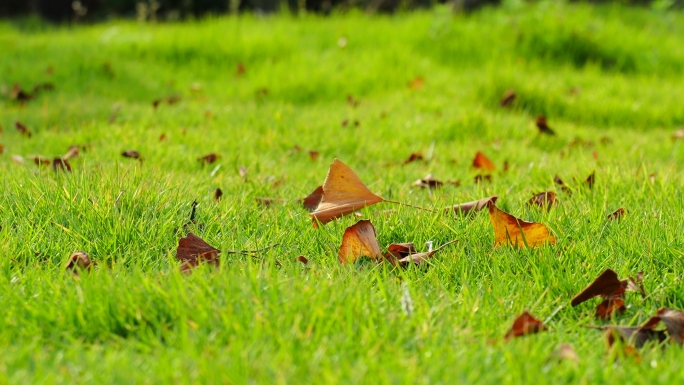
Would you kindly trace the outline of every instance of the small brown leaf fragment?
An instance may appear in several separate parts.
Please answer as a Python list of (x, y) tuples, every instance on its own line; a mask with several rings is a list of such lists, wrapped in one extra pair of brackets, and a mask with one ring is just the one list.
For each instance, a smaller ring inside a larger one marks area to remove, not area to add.
[(673, 133), (671, 137), (673, 141), (674, 140), (679, 140), (684, 139), (684, 126)]
[(42, 91), (54, 91), (54, 85), (51, 83), (47, 82), (45, 83), (41, 83), (34, 85), (33, 90), (33, 92), (32, 92), (34, 96), (39, 94)]
[(255, 92), (255, 96), (258, 98), (263, 98), (269, 95), (269, 91), (268, 88), (263, 87), (258, 89)]
[(392, 244), (388, 246), (388, 251), (384, 254), (385, 258), (389, 259), (393, 257), (397, 259), (397, 260), (402, 259), (413, 254), (417, 254), (418, 253), (415, 248), (413, 243), (400, 243), (396, 244)]
[(48, 166), (52, 164), (53, 163), (49, 159), (39, 155), (28, 155), (27, 158), (33, 160), (34, 164), (38, 166)]
[(191, 269), (202, 263), (213, 265), (217, 267), (219, 266), (219, 256), (221, 251), (208, 244), (201, 238), (190, 232), (186, 237), (180, 239), (176, 252), (176, 258), (182, 262), (180, 269), (183, 272), (190, 272)]
[(684, 344), (684, 311), (680, 310), (666, 308), (662, 308), (657, 311), (657, 316), (666, 326), (667, 331), (669, 336), (672, 341), (680, 345)]
[(309, 152), (308, 150), (309, 157), (311, 161), (315, 161), (319, 159), (320, 152), (314, 150), (310, 150)]
[(5, 146), (2, 144), (0, 144), (0, 155), (2, 155), (3, 154), (5, 150)]
[(334, 160), (330, 167), (323, 186), (323, 196), (320, 203), (315, 211), (310, 214), (315, 227), (317, 222), (324, 224), (368, 206), (384, 201), (384, 199), (372, 193), (363, 183), (353, 170), (337, 159)]
[(555, 175), (554, 178), (554, 183), (560, 187), (562, 191), (563, 191), (569, 195), (572, 195), (572, 189), (557, 175)]
[(490, 200), (487, 205), (489, 210), (490, 218), (494, 229), (495, 237), (494, 248), (506, 245), (533, 248), (547, 244), (556, 244), (555, 237), (551, 235), (547, 227), (541, 223), (531, 222), (527, 222), (501, 210), (495, 204), (495, 202)]
[(157, 108), (160, 104), (164, 102), (168, 104), (168, 105), (172, 105), (180, 101), (180, 95), (176, 94), (175, 94), (168, 97), (156, 99), (152, 102), (153, 108)]
[(352, 263), (360, 257), (367, 256), (376, 259), (383, 258), (376, 236), (375, 228), (369, 220), (360, 220), (355, 225), (348, 227), (345, 231), (338, 254), (339, 261), (343, 264)]
[(342, 128), (343, 127), (346, 127), (347, 126), (349, 122), (348, 119), (343, 119), (341, 123)]
[[(648, 341), (653, 339), (658, 338), (652, 331), (641, 331), (640, 328), (612, 327), (605, 328), (605, 332), (607, 349), (608, 354), (615, 359), (622, 357), (622, 358), (633, 357), (637, 363), (641, 363), (641, 357), (637, 350), (632, 346), (628, 344), (625, 340), (632, 340), (632, 335), (636, 336), (637, 341), (641, 340), (642, 342), (637, 342), (637, 346), (640, 347)], [(631, 337), (625, 337), (624, 333), (629, 333)], [(630, 329), (634, 329), (634, 331), (628, 330)]]
[(72, 271), (74, 275), (78, 275), (78, 271), (90, 271), (95, 264), (85, 252), (81, 251), (77, 251), (72, 254), (69, 258), (66, 267), (66, 271)]
[(417, 187), (434, 189), (437, 188), (442, 187), (443, 184), (444, 183), (434, 178), (432, 174), (428, 174), (428, 175), (421, 179), (419, 179), (412, 184), (412, 186), (416, 186)]
[(595, 182), (595, 172), (592, 172), (587, 178), (584, 183), (590, 188), (592, 188)]
[(546, 331), (547, 329), (545, 325), (539, 320), (534, 317), (527, 311), (525, 311), (519, 316), (515, 319), (511, 328), (505, 335), (505, 340), (508, 341), (513, 338), (520, 337), (530, 334), (535, 334), (541, 331)]
[(302, 255), (299, 255), (295, 260), (300, 262), (305, 265), (309, 264), (308, 263), (308, 259)]
[(70, 146), (66, 154), (61, 157), (66, 160), (77, 157), (80, 153), (80, 147), (76, 145), (71, 145), (73, 146)]
[[(643, 285), (643, 281), (644, 271), (641, 271), (637, 273), (636, 277), (629, 277), (624, 291), (635, 291), (641, 293), (642, 298), (646, 298), (645, 289)], [(623, 285), (624, 287), (624, 282)]]
[(402, 164), (407, 164), (418, 161), (424, 161), (424, 158), (422, 154), (418, 152), (415, 152), (411, 154), (410, 155), (407, 159), (402, 162)]
[(574, 307), (588, 300), (598, 296), (615, 296), (624, 293), (623, 282), (618, 279), (618, 274), (611, 269), (607, 269), (602, 273), (590, 284), (572, 299), (571, 304)]
[(517, 96), (514, 90), (507, 90), (504, 94), (500, 101), (500, 106), (503, 107), (510, 107), (513, 103), (515, 100)]
[(539, 115), (536, 120), (536, 125), (538, 129), (540, 134), (544, 134), (554, 136), (555, 132), (549, 127), (545, 116)]
[(241, 76), (245, 74), (246, 72), (246, 68), (244, 64), (240, 62), (240, 63), (237, 64), (236, 69), (236, 76)]
[(139, 159), (140, 159), (140, 154), (138, 151), (134, 150), (125, 150), (127, 151), (123, 151), (121, 155), (126, 158)]
[(263, 197), (256, 197), (255, 200), (260, 204), (264, 206), (269, 207), (274, 204), (277, 203), (285, 203), (288, 201), (284, 199), (273, 198)]
[(408, 85), (410, 89), (414, 90), (418, 90), (422, 88), (424, 84), (424, 78), (421, 76), (416, 76), (415, 78), (410, 81), (409, 81)]
[(31, 93), (24, 90), (19, 86), (16, 82), (13, 86), (12, 91), (10, 91), (9, 96), (10, 100), (15, 100), (21, 103), (27, 102), (33, 98), (33, 96)]
[(219, 188), (217, 188), (214, 193), (214, 199), (218, 202), (220, 202), (223, 195), (223, 193), (221, 189)]
[(217, 161), (220, 157), (221, 156), (215, 153), (210, 153), (205, 155), (198, 158), (197, 159), (202, 165), (211, 164), (212, 164)]
[(496, 202), (499, 196), (492, 196), (477, 200), (450, 206), (445, 209), (446, 213), (450, 213), (452, 212), (458, 215), (462, 215), (464, 216), (478, 212), (487, 207), (488, 203), (491, 201)]
[(159, 137), (159, 141), (161, 142), (166, 140), (167, 138), (166, 134), (164, 133), (162, 133)]
[(28, 127), (22, 123), (18, 121), (15, 121), (15, 127), (20, 134), (29, 138), (33, 137), (32, 136), (32, 134)]
[[(457, 240), (453, 240), (448, 242), (437, 248), (427, 252), (417, 253), (410, 254), (402, 258), (397, 261), (400, 265), (405, 266), (412, 264), (419, 266), (424, 262), (431, 258), (438, 252), (448, 245), (457, 242)], [(388, 260), (392, 261), (394, 260), (390, 260), (388, 257)], [(394, 254), (391, 255), (394, 256)]]
[(625, 312), (626, 308), (624, 300), (620, 298), (608, 298), (603, 301), (597, 306), (596, 311), (596, 317), (600, 319), (610, 319), (613, 314), (621, 314)]
[(54, 158), (52, 162), (53, 170), (56, 172), (61, 170), (62, 171), (66, 171), (71, 172), (72, 170), (70, 165), (66, 159), (61, 158), (57, 157), (58, 158)]
[(620, 208), (615, 211), (607, 216), (607, 219), (612, 220), (610, 219), (620, 221), (627, 213), (627, 212), (624, 208)]
[(529, 205), (535, 205), (542, 208), (545, 208), (548, 212), (553, 206), (558, 204), (555, 193), (550, 191), (539, 193), (534, 195), (528, 202)]
[(358, 107), (360, 103), (360, 101), (361, 100), (354, 98), (354, 96), (350, 94), (348, 95), (347, 96), (347, 103), (352, 107)]
[(474, 183), (479, 184), (485, 182), (490, 182), (492, 181), (492, 177), (490, 174), (482, 175), (484, 174), (479, 174), (474, 177)]
[(310, 213), (316, 211), (316, 209), (320, 203), (322, 199), (323, 195), (323, 186), (318, 186), (313, 192), (303, 199), (302, 203), (305, 209), (307, 209)]
[(477, 169), (480, 169), (488, 171), (494, 171), (496, 168), (493, 162), (486, 156), (482, 153), (483, 152), (478, 151), (475, 156), (474, 160), (473, 161), (473, 167)]

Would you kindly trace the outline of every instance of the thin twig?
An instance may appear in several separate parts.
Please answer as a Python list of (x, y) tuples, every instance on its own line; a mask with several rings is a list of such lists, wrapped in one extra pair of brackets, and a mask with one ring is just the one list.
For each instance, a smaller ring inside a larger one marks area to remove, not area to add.
[(277, 243), (260, 249), (255, 250), (251, 250), (233, 251), (235, 250), (222, 251), (222, 253), (231, 254), (239, 254), (248, 255), (248, 254), (261, 252), (277, 246), (280, 245)]

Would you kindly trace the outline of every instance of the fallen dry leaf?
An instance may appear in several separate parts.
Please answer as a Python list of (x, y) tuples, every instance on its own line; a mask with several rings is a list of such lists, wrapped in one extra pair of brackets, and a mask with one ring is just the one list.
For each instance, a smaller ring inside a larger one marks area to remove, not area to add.
[(552, 137), (556, 133), (549, 127), (545, 116), (540, 116), (536, 117), (536, 122), (535, 122), (540, 134), (552, 135)]
[(240, 76), (245, 74), (246, 72), (246, 68), (244, 64), (240, 62), (240, 63), (237, 64), (236, 71), (236, 76)]
[(18, 121), (15, 121), (15, 127), (20, 134), (29, 138), (33, 137), (32, 136), (32, 134), (28, 127), (26, 126), (22, 123)]
[(499, 247), (503, 245), (510, 245), (520, 247), (528, 247), (532, 248), (546, 244), (555, 244), (556, 240), (550, 233), (547, 227), (540, 223), (532, 222), (528, 222), (515, 217), (501, 210), (496, 206), (494, 201), (491, 200), (487, 203), (491, 221), (494, 227), (495, 239), (494, 247)]
[(157, 99), (152, 102), (153, 107), (156, 109), (162, 102), (166, 102), (167, 104), (172, 105), (176, 103), (181, 99), (179, 95), (175, 94), (168, 97), (162, 98)]
[(548, 191), (540, 193), (534, 195), (528, 202), (529, 205), (535, 205), (542, 208), (544, 208), (549, 211), (553, 206), (558, 204), (558, 201), (556, 199), (556, 193)]
[(0, 144), (0, 155), (2, 155), (3, 154), (5, 150), (5, 146), (2, 144)]
[(423, 155), (422, 154), (418, 152), (415, 152), (411, 154), (410, 155), (406, 160), (401, 163), (403, 164), (407, 164), (418, 161), (423, 161), (424, 159)]
[(319, 152), (314, 150), (310, 150), (309, 152), (308, 150), (309, 157), (311, 161), (315, 161), (319, 159), (320, 153)]
[(338, 254), (339, 261), (343, 264), (352, 263), (362, 256), (367, 256), (376, 259), (383, 257), (376, 236), (375, 228), (369, 220), (360, 220), (355, 224), (347, 228), (344, 233), (342, 242)]
[(624, 208), (620, 208), (615, 211), (607, 216), (607, 219), (620, 220), (627, 214), (627, 212)]
[(38, 155), (28, 155), (27, 158), (32, 160), (36, 166), (48, 166), (52, 164), (52, 160), (51, 162), (48, 158)]
[(358, 107), (360, 103), (360, 101), (361, 100), (354, 98), (354, 96), (350, 94), (348, 95), (347, 96), (347, 103), (352, 107)]
[[(401, 258), (399, 258), (396, 262), (401, 265), (404, 266), (411, 264), (411, 263), (417, 266), (419, 266), (424, 262), (428, 260), (445, 247), (453, 243), (457, 242), (457, 240), (453, 240), (444, 244), (437, 248), (427, 252), (417, 253), (413, 253), (410, 251), (415, 251), (415, 249), (411, 250), (409, 249), (407, 254), (406, 250), (399, 251), (398, 248), (403, 246), (401, 245), (408, 245), (406, 244), (400, 244), (390, 245), (390, 248), (388, 248), (388, 253), (393, 257), (397, 255), (406, 254)], [(389, 249), (393, 247), (394, 252), (390, 252)], [(413, 244), (408, 244), (410, 247), (413, 247)], [(387, 259), (390, 260), (388, 255), (386, 254)]]
[(269, 207), (275, 203), (285, 203), (288, 201), (284, 199), (275, 198), (261, 197), (256, 197), (255, 199), (258, 203), (267, 207)]
[(52, 164), (54, 172), (62, 170), (63, 171), (67, 171), (71, 172), (72, 170), (70, 165), (66, 159), (60, 158), (58, 157), (53, 159)]
[(515, 100), (517, 96), (515, 92), (513, 90), (509, 90), (504, 93), (504, 94), (500, 101), (500, 106), (503, 107), (509, 107)]
[(428, 174), (428, 175), (421, 179), (419, 179), (412, 184), (412, 186), (416, 186), (417, 187), (434, 189), (442, 186), (443, 182), (440, 181), (435, 179), (432, 174)]
[(80, 147), (76, 145), (71, 145), (73, 146), (70, 146), (66, 154), (62, 156), (62, 159), (68, 160), (69, 159), (77, 157), (80, 153)]
[(415, 248), (413, 243), (400, 243), (396, 244), (392, 244), (388, 246), (388, 251), (384, 254), (387, 259), (393, 257), (398, 260), (406, 257), (410, 255), (419, 253)]
[(571, 304), (574, 307), (588, 300), (598, 296), (615, 296), (624, 293), (623, 282), (618, 279), (618, 274), (611, 269), (607, 269), (602, 273), (590, 284), (572, 299)]
[(422, 88), (424, 84), (424, 78), (421, 76), (416, 76), (415, 78), (408, 82), (409, 89), (418, 90)]
[(215, 153), (210, 153), (205, 155), (198, 158), (196, 160), (203, 164), (201, 165), (210, 164), (211, 164), (217, 161), (220, 157), (221, 156)]
[(626, 308), (624, 300), (620, 298), (608, 298), (599, 304), (596, 309), (596, 317), (600, 319), (610, 319), (613, 314), (620, 314), (625, 312)]
[[(625, 342), (637, 340), (638, 347), (640, 347), (648, 341), (658, 337), (658, 333), (650, 330), (642, 330), (640, 328), (608, 327), (604, 329), (606, 338), (607, 350), (608, 355), (613, 359), (632, 357), (637, 363), (641, 363), (641, 356), (635, 348), (627, 343)], [(624, 335), (629, 333), (629, 338)], [(630, 329), (634, 329), (634, 331), (628, 330)]]
[(296, 261), (298, 261), (305, 265), (309, 264), (308, 263), (308, 259), (302, 255), (301, 255), (296, 258)]
[(72, 254), (69, 258), (67, 262), (66, 269), (67, 271), (72, 270), (73, 274), (78, 275), (78, 271), (90, 271), (95, 264), (85, 252), (81, 251), (77, 251)]
[(324, 224), (370, 205), (385, 201), (384, 199), (374, 194), (366, 187), (353, 170), (337, 159), (335, 159), (331, 165), (323, 185), (323, 195), (319, 205), (314, 212), (310, 214), (315, 226), (317, 222)]
[(486, 207), (490, 201), (495, 202), (498, 198), (498, 196), (492, 196), (477, 200), (463, 203), (447, 207), (445, 210), (448, 213), (454, 212), (457, 215), (463, 215), (472, 214), (480, 211)]
[(530, 334), (535, 334), (541, 331), (546, 331), (547, 329), (545, 325), (539, 320), (534, 317), (527, 311), (525, 311), (519, 316), (515, 319), (511, 328), (505, 335), (505, 340), (508, 341), (513, 338), (520, 337)]
[(140, 159), (140, 154), (138, 151), (134, 150), (129, 150), (122, 152), (122, 154), (121, 155), (126, 158), (139, 159)]
[(584, 183), (586, 185), (590, 188), (592, 188), (595, 182), (595, 172), (592, 172), (587, 178)]
[(322, 199), (323, 195), (323, 186), (318, 186), (314, 191), (302, 200), (303, 205), (305, 209), (306, 209), (310, 212), (315, 212)]
[(554, 178), (554, 183), (559, 186), (560, 186), (561, 190), (570, 195), (572, 195), (572, 190), (567, 183), (566, 183), (557, 175), (555, 175)]
[(490, 171), (494, 171), (496, 168), (493, 162), (481, 152), (479, 151), (478, 151), (475, 156), (474, 160), (473, 161), (473, 167), (477, 169), (480, 169)]
[(27, 102), (33, 98), (33, 95), (29, 92), (25, 91), (21, 88), (19, 84), (15, 83), (13, 86), (12, 91), (10, 91), (9, 96), (10, 100), (15, 100), (21, 103)]
[(176, 258), (182, 262), (180, 269), (183, 272), (188, 272), (193, 268), (202, 263), (219, 266), (219, 256), (221, 251), (208, 244), (201, 238), (190, 232), (186, 237), (180, 239), (179, 242), (176, 253)]
[(681, 345), (684, 341), (684, 311), (680, 310), (666, 308), (662, 308), (657, 311), (657, 316), (665, 325), (669, 336), (672, 341)]
[(492, 177), (490, 174), (482, 175), (484, 174), (479, 174), (474, 177), (474, 183), (478, 184), (484, 182), (490, 182), (492, 181)]
[(222, 190), (219, 188), (217, 188), (214, 193), (214, 198), (215, 200), (220, 202), (221, 198), (222, 198), (223, 194)]

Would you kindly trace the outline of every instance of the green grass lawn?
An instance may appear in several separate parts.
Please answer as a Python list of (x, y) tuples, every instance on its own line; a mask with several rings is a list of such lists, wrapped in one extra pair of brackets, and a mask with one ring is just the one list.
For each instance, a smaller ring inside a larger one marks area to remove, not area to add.
[[(640, 350), (642, 360), (608, 358), (603, 334), (587, 325), (640, 325), (661, 307), (684, 309), (684, 252), (683, 145), (669, 137), (684, 121), (684, 14), (543, 2), (538, 5), (496, 9), (465, 16), (442, 9), (387, 17), (352, 13), (333, 16), (216, 18), (181, 24), (142, 25), (121, 20), (93, 26), (54, 27), (28, 22), (0, 21), (0, 144), (5, 145), (0, 160), (0, 383), (485, 383), (508, 384), (531, 383), (680, 383), (683, 379), (681, 346), (651, 344)], [(375, 225), (380, 246), (413, 241), (421, 251), (430, 239), (436, 246), (456, 238), (460, 241), (437, 254), (428, 268), (396, 269), (364, 259), (351, 266), (338, 264), (337, 253), (344, 230), (359, 219), (351, 215), (316, 229), (298, 201), (322, 183), (334, 157), (348, 164), (374, 192), (386, 198), (433, 209), (498, 194), (498, 206), (518, 217), (548, 224), (558, 244), (532, 249), (493, 248), (494, 232), (486, 211), (471, 220), (381, 203), (359, 211)], [(608, 267), (624, 278), (645, 270), (646, 299), (628, 292), (626, 312), (605, 323), (594, 318), (594, 301), (572, 308), (569, 300)], [(221, 250), (255, 249), (278, 243), (258, 258), (224, 253), (220, 270), (202, 267), (189, 277), (180, 273), (175, 251), (195, 198), (199, 204), (194, 232)], [(545, 322), (550, 331), (505, 342), (503, 337), (516, 316), (526, 309)], [(68, 173), (35, 166), (28, 155), (61, 156), (72, 145), (86, 145)], [(85, 250), (100, 267), (76, 280), (65, 268), (70, 253)], [(498, 165), (491, 182), (475, 183), (471, 161), (482, 150)], [(9, 98), (14, 83), (27, 90), (46, 81), (55, 86), (22, 105)], [(525, 204), (534, 193), (556, 190), (560, 204), (549, 212)], [(571, 184), (594, 172), (595, 187), (565, 194), (553, 183), (556, 174)], [(462, 182), (429, 192), (410, 185), (427, 174)], [(580, 357), (578, 363), (548, 361), (549, 354), (564, 342), (572, 345)], [(533, 121), (544, 113), (558, 136), (539, 136)], [(519, 95), (511, 108), (500, 108), (499, 99), (510, 88)], [(606, 221), (606, 216), (622, 206), (630, 212), (622, 221)], [(195, 159), (213, 151), (222, 157), (206, 167)], [(413, 152), (422, 152), (429, 161), (400, 165)], [(153, 100), (179, 94), (179, 102), (152, 107)], [(121, 151), (138, 149), (145, 161), (122, 158)], [(256, 202), (258, 196), (285, 200), (268, 208)], [(33, 134), (29, 139), (14, 129), (15, 120), (24, 123)], [(414, 311), (407, 315), (401, 306), (407, 289)], [(294, 259), (301, 254), (309, 259), (308, 269)], [(225, 193), (220, 203), (212, 198), (217, 187)], [(408, 87), (417, 76), (424, 79), (422, 87)], [(361, 102), (355, 107), (346, 102), (348, 94)], [(240, 166), (248, 168), (246, 180), (237, 172)], [(321, 154), (312, 162), (309, 149)], [(18, 165), (12, 155), (25, 157)]]

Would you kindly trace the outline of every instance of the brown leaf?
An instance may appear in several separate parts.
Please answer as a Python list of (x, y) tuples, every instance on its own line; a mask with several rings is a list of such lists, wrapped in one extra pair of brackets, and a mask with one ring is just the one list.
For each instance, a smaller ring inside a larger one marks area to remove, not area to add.
[(342, 242), (338, 254), (339, 261), (343, 264), (352, 263), (361, 256), (367, 256), (376, 259), (383, 257), (376, 236), (375, 228), (369, 220), (360, 220), (354, 225), (347, 228), (344, 233)]
[(246, 68), (244, 64), (240, 62), (240, 63), (237, 64), (236, 71), (236, 76), (240, 76), (245, 74), (246, 72)]
[(136, 159), (140, 159), (140, 154), (138, 151), (134, 150), (129, 150), (122, 152), (121, 156), (128, 158)]
[(495, 239), (494, 247), (505, 245), (534, 248), (546, 244), (555, 244), (556, 240), (550, 233), (547, 227), (540, 223), (532, 222), (528, 222), (515, 217), (499, 209), (495, 204), (495, 202), (490, 200), (488, 206), (491, 221), (494, 227)]
[(309, 264), (308, 263), (308, 259), (302, 255), (303, 256), (298, 256), (296, 259), (296, 261), (298, 261), (305, 265)]
[(285, 203), (288, 201), (284, 199), (275, 198), (261, 197), (256, 197), (255, 199), (258, 203), (267, 207), (269, 207), (275, 203)]
[(66, 160), (77, 157), (80, 153), (80, 147), (76, 145), (71, 145), (73, 146), (70, 146), (66, 154), (62, 156), (62, 159)]
[(508, 341), (513, 338), (520, 337), (530, 334), (535, 334), (541, 331), (546, 331), (547, 329), (545, 325), (539, 320), (534, 317), (527, 311), (525, 311), (519, 316), (515, 319), (511, 328), (505, 335), (505, 340)]
[(451, 206), (446, 208), (445, 211), (448, 213), (453, 212), (457, 215), (463, 215), (472, 214), (480, 211), (486, 207), (490, 201), (495, 202), (498, 198), (498, 196), (492, 196), (477, 200), (463, 203)]
[(548, 192), (544, 192), (536, 194), (528, 201), (528, 205), (535, 205), (542, 208), (546, 208), (546, 210), (550, 210), (553, 206), (558, 204), (558, 201), (556, 199), (556, 193), (549, 191)]
[(572, 195), (572, 191), (570, 187), (557, 175), (555, 175), (554, 178), (554, 183), (562, 188), (561, 189), (561, 190), (570, 195)]
[(590, 188), (592, 188), (595, 182), (595, 172), (592, 172), (587, 178), (584, 183)]
[(29, 92), (22, 90), (19, 84), (15, 83), (13, 86), (12, 90), (9, 95), (10, 100), (15, 100), (21, 103), (27, 102), (33, 98), (33, 95)]
[[(438, 252), (448, 245), (457, 242), (457, 240), (452, 240), (433, 250), (428, 252), (416, 253), (410, 253), (397, 261), (400, 265), (404, 266), (408, 265), (412, 263), (417, 266), (418, 266), (432, 257)], [(394, 257), (394, 253), (390, 253), (393, 255)]]
[(303, 204), (304, 208), (310, 212), (314, 212), (320, 203), (322, 199), (323, 195), (323, 186), (318, 186), (313, 192), (303, 199)]
[[(629, 277), (624, 291), (636, 291), (641, 294), (642, 298), (646, 298), (645, 289), (643, 285), (643, 281), (644, 271), (637, 272), (636, 278)], [(624, 287), (624, 281), (622, 281), (623, 285)]]
[(610, 319), (613, 313), (620, 314), (625, 312), (626, 308), (624, 300), (620, 298), (608, 298), (599, 304), (596, 309), (596, 317), (600, 319)]
[(159, 137), (159, 139), (158, 139), (160, 142), (165, 141), (167, 137), (165, 133), (162, 133)]
[(314, 150), (310, 150), (309, 152), (308, 150), (309, 157), (311, 161), (315, 161), (318, 160), (320, 154), (319, 152)]
[(662, 308), (657, 311), (657, 316), (666, 326), (667, 331), (671, 340), (681, 345), (684, 341), (684, 311), (680, 310), (666, 308)]
[(0, 144), (0, 155), (2, 155), (3, 154), (5, 150), (5, 146), (2, 144)]
[(607, 269), (602, 273), (590, 284), (572, 299), (571, 304), (574, 307), (588, 300), (598, 296), (612, 296), (619, 295), (624, 292), (623, 282), (618, 279), (617, 273), (611, 269)]
[(481, 169), (489, 171), (494, 171), (496, 167), (492, 161), (482, 153), (483, 152), (478, 151), (475, 156), (474, 160), (473, 161), (473, 167), (477, 169)]
[(515, 100), (517, 96), (515, 92), (513, 90), (509, 90), (504, 93), (504, 94), (500, 102), (500, 106), (503, 107), (509, 107)]
[(160, 104), (164, 102), (170, 105), (172, 105), (176, 103), (181, 99), (179, 95), (175, 94), (168, 97), (156, 99), (152, 102), (153, 107), (156, 109), (159, 105)]
[(544, 134), (553, 136), (555, 133), (548, 125), (547, 121), (545, 116), (538, 116), (536, 120), (536, 125), (538, 129), (540, 134)]
[(196, 160), (202, 163), (202, 165), (208, 164), (211, 164), (217, 161), (220, 157), (221, 156), (215, 153), (210, 153), (205, 155), (198, 158)]
[(22, 123), (18, 121), (15, 121), (15, 127), (19, 132), (20, 134), (29, 138), (31, 138), (32, 134), (28, 127), (26, 126)]
[(219, 188), (217, 188), (214, 193), (214, 199), (219, 202), (220, 202), (223, 195), (223, 193), (221, 189)]
[(330, 167), (323, 186), (323, 196), (320, 203), (315, 211), (309, 215), (313, 219), (314, 226), (317, 226), (317, 222), (324, 224), (341, 217), (352, 213), (367, 206), (384, 201), (384, 199), (372, 193), (352, 170), (338, 159), (334, 159)]
[(60, 158), (58, 157), (53, 159), (52, 164), (54, 172), (62, 170), (63, 171), (67, 171), (71, 172), (72, 170), (70, 165), (66, 159)]
[(622, 219), (627, 213), (627, 212), (624, 208), (620, 208), (615, 211), (607, 216), (607, 219), (618, 220), (618, 221)]
[(398, 260), (413, 254), (417, 254), (418, 253), (415, 248), (413, 243), (401, 243), (397, 244), (392, 244), (388, 246), (388, 251), (383, 255), (388, 259), (392, 257), (396, 258)]
[(39, 155), (28, 155), (27, 158), (33, 160), (34, 164), (38, 166), (48, 166), (52, 164), (53, 163), (49, 159)]
[(182, 262), (180, 269), (183, 272), (188, 272), (193, 268), (197, 266), (201, 263), (205, 263), (219, 267), (219, 256), (221, 251), (208, 244), (201, 238), (190, 232), (186, 237), (180, 239), (179, 242), (176, 253), (176, 258)]
[[(637, 347), (640, 347), (647, 342), (659, 338), (659, 333), (649, 330), (641, 330), (641, 328), (615, 327), (604, 328), (605, 332), (608, 354), (614, 358), (623, 357), (633, 357), (637, 363), (641, 363), (641, 356), (634, 347), (629, 345), (624, 341), (636, 341)], [(622, 349), (618, 351), (618, 347)]]
[(72, 270), (73, 274), (78, 275), (78, 270), (90, 271), (95, 264), (85, 252), (81, 251), (77, 251), (72, 254), (69, 258), (66, 267), (67, 271)]
[(418, 161), (424, 161), (424, 158), (422, 154), (418, 152), (415, 152), (411, 154), (410, 155), (406, 160), (401, 163), (403, 164), (407, 164)]
[(350, 94), (348, 95), (347, 96), (347, 103), (352, 107), (358, 107), (360, 103), (360, 101), (361, 100), (354, 98), (354, 96)]
[(435, 179), (432, 174), (428, 174), (428, 175), (421, 179), (419, 179), (412, 184), (412, 186), (416, 186), (417, 187), (434, 189), (442, 186), (443, 182), (440, 181)]

